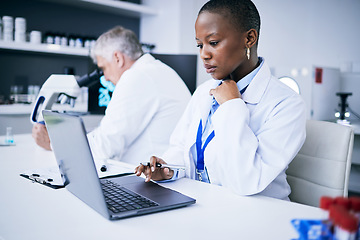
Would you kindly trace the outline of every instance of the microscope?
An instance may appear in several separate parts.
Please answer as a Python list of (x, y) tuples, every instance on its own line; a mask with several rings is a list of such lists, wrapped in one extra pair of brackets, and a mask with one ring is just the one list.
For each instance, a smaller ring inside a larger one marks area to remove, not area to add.
[(70, 106), (74, 107), (76, 98), (80, 95), (81, 91), (81, 87), (91, 86), (94, 82), (99, 81), (99, 79), (103, 74), (101, 70), (96, 69), (92, 73), (84, 75), (78, 78), (73, 75), (53, 74), (48, 78), (42, 86), (40, 90), (34, 105), (32, 112), (30, 116), (30, 121), (33, 123), (43, 123), (42, 110), (51, 110), (53, 103), (70, 104)]
[(352, 93), (346, 92), (337, 92), (336, 95), (340, 97), (340, 101), (338, 106), (340, 107), (340, 111), (335, 114), (335, 118), (336, 116), (338, 118), (337, 123), (345, 125), (350, 125), (350, 123), (346, 118), (350, 116), (349, 112), (346, 111), (348, 107), (347, 98), (347, 97), (352, 95)]

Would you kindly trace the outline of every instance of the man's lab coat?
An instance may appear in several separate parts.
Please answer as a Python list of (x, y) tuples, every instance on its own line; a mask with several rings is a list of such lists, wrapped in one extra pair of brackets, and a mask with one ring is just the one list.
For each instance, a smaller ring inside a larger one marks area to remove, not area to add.
[(190, 99), (191, 95), (185, 84), (175, 71), (149, 54), (145, 54), (134, 63), (131, 68), (124, 72), (116, 86), (109, 104), (106, 110), (105, 115), (100, 124), (96, 129), (88, 134), (89, 141), (95, 160), (99, 160), (111, 158), (136, 165), (142, 162), (149, 161), (151, 156), (161, 154), (167, 149), (170, 136), (181, 116), (187, 104)]
[[(209, 178), (211, 183), (227, 187), (241, 195), (248, 195), (259, 194), (281, 199), (287, 199), (291, 191), (286, 179), (285, 170), (305, 141), (305, 128), (306, 122), (305, 105), (303, 99), (291, 89), (272, 76), (269, 68), (265, 62), (251, 82), (241, 99), (235, 99), (227, 101), (218, 108), (212, 118), (215, 136), (205, 149), (204, 158)], [(212, 96), (209, 95), (209, 90), (219, 85), (219, 80), (208, 80), (197, 89), (172, 135), (169, 148), (162, 158), (168, 163), (186, 165), (185, 173), (180, 172), (179, 177), (184, 176), (195, 179), (195, 161), (190, 149), (194, 147), (200, 119), (205, 124), (212, 104)]]

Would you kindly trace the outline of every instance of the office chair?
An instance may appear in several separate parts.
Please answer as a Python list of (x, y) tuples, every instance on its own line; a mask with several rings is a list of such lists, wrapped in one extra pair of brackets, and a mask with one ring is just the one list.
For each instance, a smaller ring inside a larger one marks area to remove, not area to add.
[(330, 197), (342, 196), (347, 197), (348, 193), (348, 187), (352, 153), (353, 148), (354, 134), (352, 128), (334, 123), (322, 121), (307, 120), (306, 131), (307, 136), (304, 144), (299, 152), (290, 164), (287, 170), (287, 179), (292, 191), (289, 197), (291, 201), (312, 206), (318, 207), (321, 196), (332, 196)]

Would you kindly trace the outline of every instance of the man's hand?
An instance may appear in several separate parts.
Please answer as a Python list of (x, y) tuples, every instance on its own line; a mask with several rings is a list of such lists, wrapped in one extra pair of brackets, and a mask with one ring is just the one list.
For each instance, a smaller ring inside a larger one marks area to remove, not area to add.
[(156, 181), (170, 179), (173, 177), (174, 171), (169, 169), (170, 168), (162, 168), (156, 167), (156, 163), (166, 164), (166, 162), (159, 158), (154, 156), (153, 155), (150, 159), (150, 166), (145, 166), (141, 164), (135, 168), (135, 172), (138, 177), (142, 174), (140, 173), (144, 173), (146, 177), (145, 181), (148, 182), (152, 179)]
[(220, 105), (229, 100), (237, 98), (241, 98), (241, 95), (237, 86), (236, 82), (232, 80), (225, 80), (218, 86), (214, 89), (211, 89), (209, 93), (210, 95), (214, 96), (215, 99)]
[(34, 139), (37, 145), (47, 150), (52, 150), (50, 145), (50, 141), (47, 130), (44, 124), (36, 123), (33, 127), (32, 132), (32, 136)]

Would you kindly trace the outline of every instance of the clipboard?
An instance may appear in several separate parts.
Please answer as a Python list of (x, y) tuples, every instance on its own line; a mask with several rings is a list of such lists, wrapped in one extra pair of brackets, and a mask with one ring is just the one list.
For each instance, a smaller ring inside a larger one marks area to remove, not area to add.
[(19, 175), (34, 182), (39, 183), (52, 188), (55, 189), (64, 188), (65, 186), (63, 182), (58, 167), (52, 168), (38, 169), (28, 170), (24, 172)]
[[(56, 189), (64, 188), (66, 180), (62, 178), (59, 168), (55, 166), (55, 167), (28, 170), (20, 174), (20, 176), (30, 180), (37, 183), (47, 186), (51, 188)], [(108, 178), (120, 176), (124, 176), (134, 174), (133, 169), (135, 168), (128, 164), (120, 162), (113, 160), (106, 160), (108, 170), (104, 172), (100, 170), (103, 162), (98, 162), (97, 166), (98, 174), (100, 179), (104, 178)]]
[[(36, 182), (52, 188), (55, 189), (64, 188), (65, 186), (65, 185), (58, 182), (54, 183), (53, 180), (50, 180), (49, 182), (49, 178), (45, 175), (40, 175), (35, 173), (31, 174), (27, 174), (23, 173), (19, 175), (34, 182)], [(101, 177), (100, 179), (103, 179), (115, 177), (120, 177), (135, 174), (133, 173), (120, 173), (122, 174), (118, 174)]]

